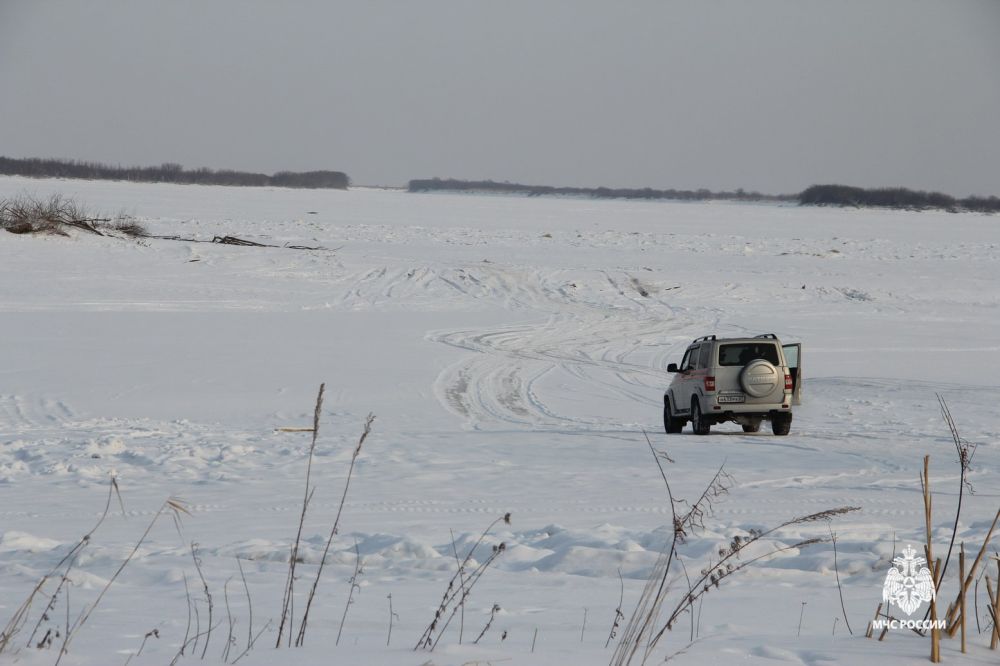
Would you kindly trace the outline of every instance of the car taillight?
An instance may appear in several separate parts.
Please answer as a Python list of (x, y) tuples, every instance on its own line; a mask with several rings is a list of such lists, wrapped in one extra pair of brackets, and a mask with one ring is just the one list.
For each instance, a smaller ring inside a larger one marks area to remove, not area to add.
[(716, 391), (716, 381), (714, 376), (705, 376), (704, 381), (704, 386), (706, 391)]
[(793, 390), (793, 385), (792, 378), (790, 374), (785, 374), (784, 379), (784, 386), (785, 390)]

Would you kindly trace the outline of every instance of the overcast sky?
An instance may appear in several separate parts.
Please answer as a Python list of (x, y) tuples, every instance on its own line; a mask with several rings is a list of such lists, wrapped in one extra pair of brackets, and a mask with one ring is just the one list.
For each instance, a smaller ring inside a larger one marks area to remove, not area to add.
[(486, 178), (539, 184), (734, 189), (793, 192), (817, 182), (937, 189), (954, 194), (1000, 194), (1000, 0), (691, 0), (687, 1), (411, 0), (292, 1), (262, 0), (0, 0), (0, 155), (62, 157), (133, 165), (166, 163), (263, 171), (329, 169), (345, 170), (356, 184), (400, 185), (416, 177)]

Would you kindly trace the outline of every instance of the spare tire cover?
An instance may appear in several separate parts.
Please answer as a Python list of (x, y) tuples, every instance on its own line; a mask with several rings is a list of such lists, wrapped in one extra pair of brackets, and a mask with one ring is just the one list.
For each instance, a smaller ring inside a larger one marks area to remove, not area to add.
[(777, 368), (769, 362), (763, 359), (757, 359), (746, 365), (740, 375), (740, 385), (746, 393), (754, 397), (761, 398), (768, 396), (779, 386), (779, 373)]

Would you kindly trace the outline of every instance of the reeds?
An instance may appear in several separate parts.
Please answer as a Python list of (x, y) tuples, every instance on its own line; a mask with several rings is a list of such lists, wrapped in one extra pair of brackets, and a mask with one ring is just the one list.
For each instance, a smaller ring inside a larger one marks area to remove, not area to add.
[[(292, 646), (292, 628), (294, 624), (294, 612), (296, 573), (298, 564), (302, 561), (300, 554), (302, 535), (309, 506), (315, 491), (312, 481), (312, 471), (316, 446), (320, 429), (320, 419), (326, 383), (320, 385), (316, 400), (313, 417), (313, 428), (304, 430), (312, 433), (311, 441), (308, 453), (304, 493), (296, 535), (290, 550), (289, 562), (275, 647), (281, 647), (287, 627), (287, 645)], [(368, 414), (361, 434), (353, 450), (344, 487), (334, 520), (331, 528), (311, 586), (307, 596), (304, 610), (295, 636), (294, 645), (300, 648), (304, 643), (311, 609), (334, 537), (339, 533), (340, 522), (356, 464), (364, 443), (370, 434), (375, 418), (374, 414)], [(354, 589), (353, 582), (348, 604), (353, 596)], [(356, 575), (360, 575), (360, 569), (356, 569)], [(360, 554), (358, 560), (360, 568)]]
[[(924, 456), (923, 471), (920, 478), (925, 516), (926, 539), (925, 552), (926, 561), (930, 569), (935, 591), (939, 589), (943, 572), (940, 560), (934, 560), (932, 546), (932, 498), (930, 490), (929, 465), (929, 456)], [(935, 663), (940, 662), (940, 630), (936, 628), (937, 616), (936, 592), (931, 598), (929, 610), (929, 616), (932, 623), (931, 634), (931, 643), (930, 662)]]
[(1000, 641), (1000, 607), (1000, 559), (997, 562), (997, 575), (996, 592), (994, 592), (993, 585), (988, 575), (986, 577), (986, 587), (990, 603), (988, 610), (992, 623), (990, 650), (996, 650)]
[[(334, 521), (329, 533), (313, 582), (308, 595), (305, 608), (296, 639), (296, 646), (302, 646), (304, 643), (309, 614), (333, 539), (338, 532), (339, 525), (356, 462), (364, 443), (370, 434), (375, 418), (374, 414), (369, 413), (363, 426), (363, 430), (353, 451), (343, 491)], [(318, 406), (315, 427), (318, 431)], [(351, 593), (352, 597), (354, 589), (352, 584)], [(360, 554), (358, 561), (360, 569)], [(359, 574), (359, 568), (354, 574)]]
[[(294, 592), (296, 567), (299, 561), (299, 551), (306, 514), (314, 491), (311, 481), (311, 474), (315, 449), (319, 431), (320, 416), (325, 388), (325, 383), (321, 383), (315, 405), (311, 442), (308, 454), (304, 494), (296, 535), (290, 550), (289, 562), (275, 647), (281, 647), (286, 624), (290, 625), (294, 620), (293, 614)], [(288, 644), (291, 645), (291, 633), (289, 629)]]

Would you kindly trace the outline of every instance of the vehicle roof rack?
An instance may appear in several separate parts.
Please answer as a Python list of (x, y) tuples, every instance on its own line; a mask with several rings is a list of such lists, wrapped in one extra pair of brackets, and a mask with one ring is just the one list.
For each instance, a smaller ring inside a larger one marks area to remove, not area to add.
[(695, 343), (705, 341), (713, 341), (717, 339), (716, 335), (706, 335), (708, 336), (703, 336), (695, 339), (693, 342)]
[(761, 334), (754, 337), (757, 338), (772, 339), (777, 340), (777, 338), (776, 334), (772, 333), (769, 333), (765, 334)]

